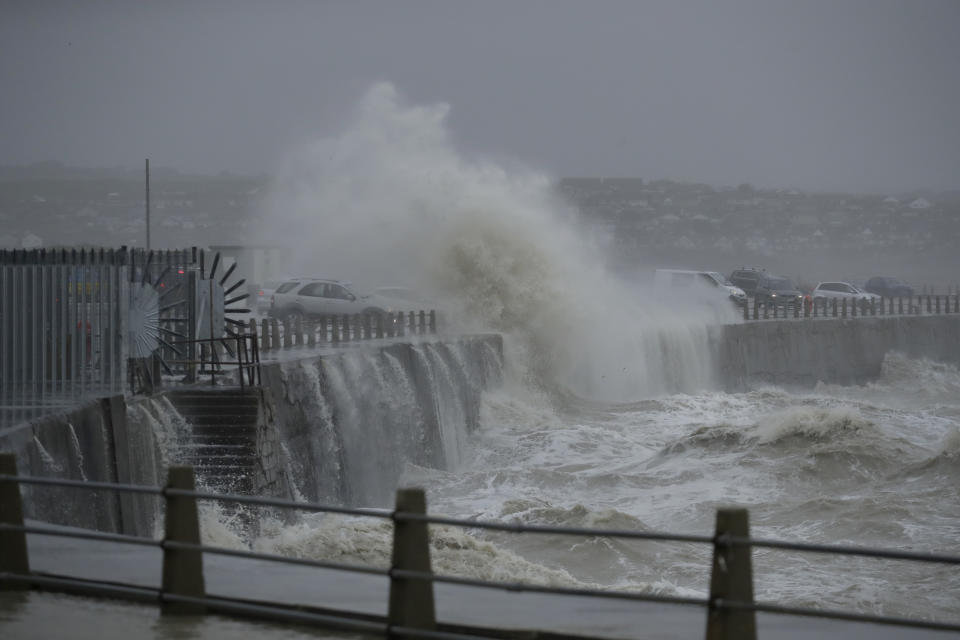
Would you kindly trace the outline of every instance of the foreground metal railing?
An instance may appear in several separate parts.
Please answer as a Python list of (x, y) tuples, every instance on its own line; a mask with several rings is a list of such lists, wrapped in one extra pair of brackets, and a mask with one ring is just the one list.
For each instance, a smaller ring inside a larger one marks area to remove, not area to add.
[[(127, 599), (159, 602), (164, 613), (222, 613), (288, 622), (307, 623), (334, 629), (386, 636), (447, 639), (529, 637), (529, 632), (438, 623), (433, 594), (433, 582), (501, 590), (696, 606), (706, 609), (706, 639), (757, 638), (755, 614), (760, 612), (899, 626), (917, 629), (960, 631), (960, 622), (941, 622), (844, 611), (805, 608), (753, 601), (752, 547), (958, 565), (960, 556), (884, 549), (776, 541), (750, 537), (746, 509), (719, 509), (714, 536), (626, 530), (543, 526), (465, 520), (427, 515), (423, 489), (399, 489), (394, 511), (351, 508), (262, 497), (219, 494), (196, 491), (192, 467), (171, 467), (166, 487), (90, 482), (41, 477), (17, 476), (14, 454), (0, 455), (0, 589), (27, 589), (55, 590)], [(714, 549), (708, 598), (700, 598), (498, 582), (432, 573), (427, 524), (527, 534), (546, 534), (705, 544)], [(201, 544), (197, 500), (209, 500), (256, 506), (387, 519), (394, 523), (392, 562), (389, 569), (215, 547)], [(384, 617), (277, 602), (250, 601), (207, 594), (205, 587), (202, 557), (204, 553), (382, 576), (390, 580), (388, 614)], [(20, 484), (61, 486), (156, 495), (165, 499), (165, 536), (160, 540), (99, 532), (24, 525)], [(162, 548), (163, 554), (162, 583), (158, 589), (30, 571), (26, 534), (67, 537)]]

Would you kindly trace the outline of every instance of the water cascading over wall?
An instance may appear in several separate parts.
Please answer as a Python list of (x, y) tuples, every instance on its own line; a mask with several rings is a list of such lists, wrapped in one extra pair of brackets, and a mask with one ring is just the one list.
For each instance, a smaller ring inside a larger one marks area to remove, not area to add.
[[(88, 402), (71, 410), (46, 416), (0, 432), (0, 449), (16, 454), (18, 474), (96, 482), (114, 482), (158, 486), (164, 483), (179, 431), (185, 427), (183, 420), (164, 397), (127, 399), (115, 396)], [(62, 487), (24, 485), (22, 489), (26, 516), (52, 523), (145, 536), (154, 535), (161, 502), (155, 496), (75, 489)]]
[(314, 358), (263, 366), (264, 386), (271, 405), (272, 422), (278, 430), (287, 472), (300, 496), (308, 500), (370, 506), (388, 506), (406, 465), (445, 469), (455, 468), (463, 455), (467, 435), (478, 426), (481, 391), (499, 383), (502, 369), (502, 343), (499, 336), (466, 337), (452, 341), (420, 341), (394, 344), (375, 349), (356, 349)]

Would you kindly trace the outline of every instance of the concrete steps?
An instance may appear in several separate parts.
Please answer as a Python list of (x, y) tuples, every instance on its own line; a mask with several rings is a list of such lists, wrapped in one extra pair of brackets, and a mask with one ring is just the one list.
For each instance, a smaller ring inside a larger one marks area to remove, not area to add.
[(194, 466), (199, 484), (214, 492), (246, 494), (254, 491), (253, 481), (257, 463), (256, 444), (260, 398), (259, 389), (212, 389), (208, 390), (192, 389), (167, 393), (167, 397), (191, 426), (191, 433), (179, 443), (180, 458), (183, 462)]

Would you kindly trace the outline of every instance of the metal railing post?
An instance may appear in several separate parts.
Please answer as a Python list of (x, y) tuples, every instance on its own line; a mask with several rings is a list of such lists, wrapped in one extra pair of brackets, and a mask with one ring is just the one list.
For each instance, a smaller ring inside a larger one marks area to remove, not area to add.
[[(393, 573), (397, 570), (431, 572), (427, 523), (420, 521), (405, 521), (394, 518), (394, 532), (389, 595), (388, 625), (427, 630), (434, 630), (436, 626), (433, 583), (423, 579), (398, 577)], [(426, 515), (426, 503), (424, 489), (398, 489), (396, 496), (395, 512)]]
[(270, 347), (270, 323), (268, 319), (263, 319), (261, 322), (260, 329), (261, 337), (260, 342), (262, 347), (265, 351), (269, 351)]
[[(165, 533), (163, 550), (162, 609), (164, 613), (185, 614), (205, 613), (205, 607), (199, 604), (167, 601), (163, 598), (163, 594), (200, 598), (205, 598), (205, 589), (202, 552), (198, 550), (169, 548), (165, 543), (175, 542), (200, 545), (200, 536), (197, 506), (195, 497), (169, 495), (165, 489), (164, 493), (166, 506), (165, 519)], [(195, 491), (194, 469), (189, 466), (170, 466), (166, 489), (176, 489), (188, 491)]]
[[(30, 571), (26, 541), (26, 534), (22, 531), (0, 530), (0, 573), (6, 573), (22, 575), (29, 575)], [(13, 480), (0, 480), (0, 524), (24, 527), (23, 506), (19, 483)], [(0, 475), (17, 476), (15, 454), (5, 452), (0, 454)], [(28, 582), (0, 581), (0, 590), (20, 590), (29, 588)]]
[(746, 509), (718, 509), (717, 513), (706, 635), (707, 640), (756, 640), (755, 612), (751, 609), (723, 607), (727, 601), (745, 604), (753, 604), (751, 549), (750, 545), (734, 544), (729, 540), (733, 537), (749, 538), (748, 513)]

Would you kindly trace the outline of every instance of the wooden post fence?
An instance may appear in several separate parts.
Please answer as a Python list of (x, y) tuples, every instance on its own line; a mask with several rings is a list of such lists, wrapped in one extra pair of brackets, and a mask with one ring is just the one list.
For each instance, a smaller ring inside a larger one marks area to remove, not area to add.
[(748, 544), (732, 544), (731, 538), (749, 538), (748, 513), (746, 509), (719, 509), (717, 513), (706, 635), (706, 640), (756, 640), (755, 612), (751, 609), (723, 607), (728, 602), (751, 605), (754, 601), (753, 595), (751, 549)]
[[(427, 573), (431, 572), (427, 523), (419, 521), (394, 520), (394, 531), (388, 614), (389, 627), (399, 626), (425, 630), (435, 630), (436, 624), (433, 582), (417, 578), (406, 578), (395, 575), (396, 570), (417, 571)], [(395, 511), (422, 515), (426, 515), (426, 503), (424, 489), (398, 489), (396, 496)]]
[[(25, 532), (0, 529), (0, 572), (18, 575), (26, 575), (30, 573)], [(24, 527), (23, 506), (19, 483), (11, 480), (0, 480), (0, 524)], [(17, 476), (15, 453), (0, 453), (0, 475)], [(0, 590), (29, 590), (29, 584), (12, 581), (0, 581)]]
[[(166, 510), (163, 554), (162, 593), (195, 598), (205, 598), (202, 554), (200, 550), (172, 548), (166, 544), (170, 542), (200, 545), (200, 537), (196, 497), (171, 495), (165, 491)], [(166, 489), (175, 489), (187, 491), (195, 491), (194, 469), (189, 466), (172, 466), (169, 471)], [(187, 614), (205, 613), (206, 608), (203, 604), (163, 600), (162, 609), (164, 613)]]

